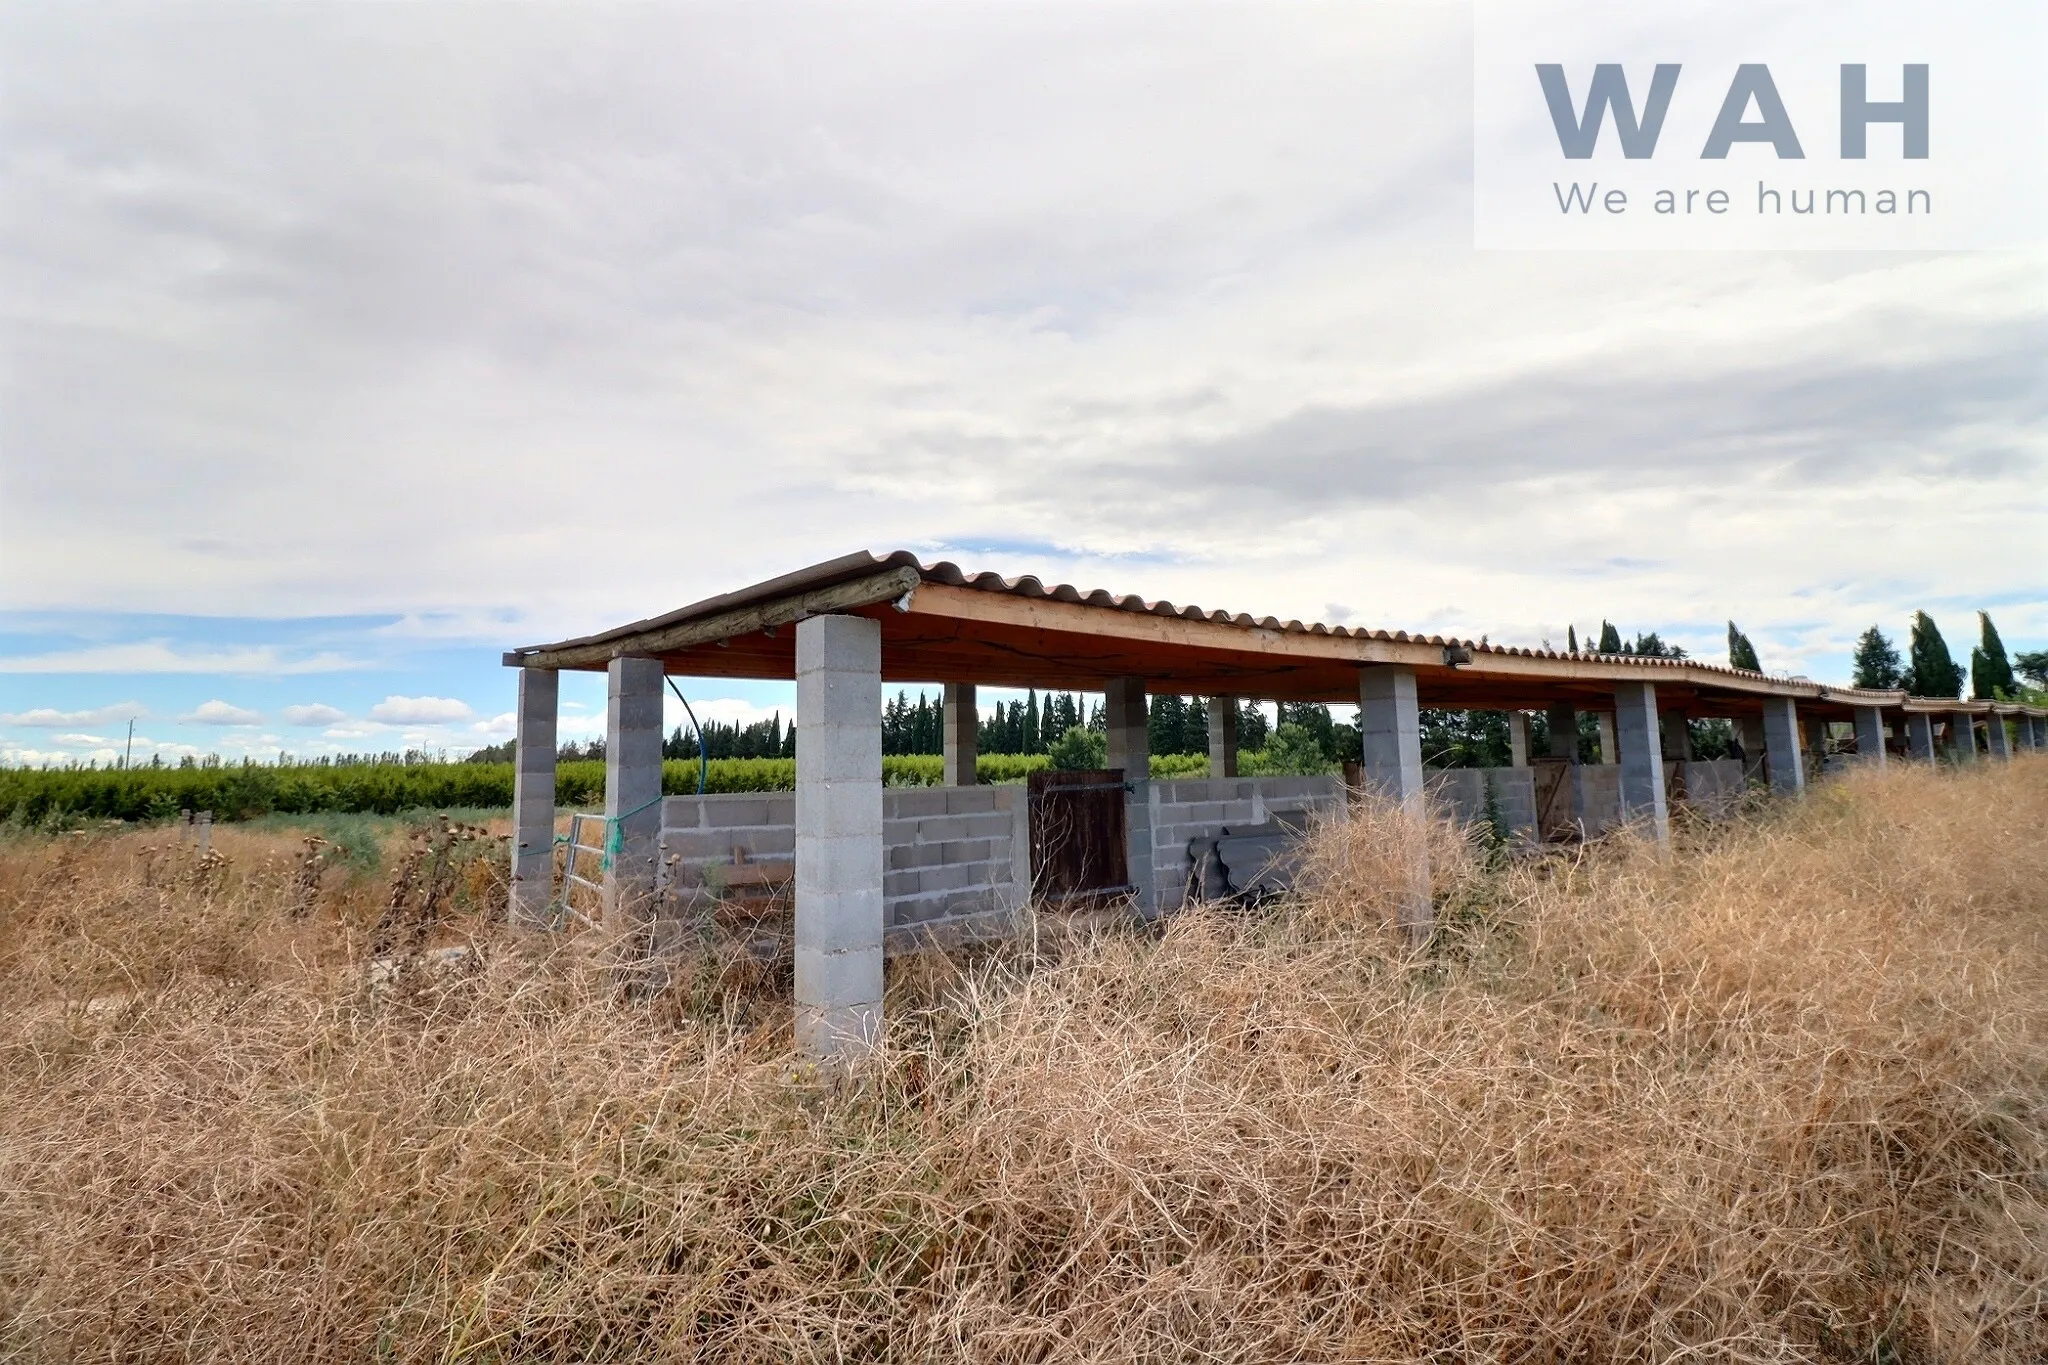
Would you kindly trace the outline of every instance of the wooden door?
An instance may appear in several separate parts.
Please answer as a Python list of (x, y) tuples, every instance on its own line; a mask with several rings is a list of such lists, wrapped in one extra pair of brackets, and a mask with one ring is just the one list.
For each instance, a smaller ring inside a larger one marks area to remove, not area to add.
[(1550, 841), (1569, 839), (1577, 833), (1574, 786), (1570, 761), (1566, 758), (1544, 756), (1531, 760), (1539, 840)]
[(1126, 785), (1122, 770), (1040, 771), (1027, 777), (1033, 889), (1037, 899), (1052, 905), (1101, 900), (1132, 893), (1128, 867)]

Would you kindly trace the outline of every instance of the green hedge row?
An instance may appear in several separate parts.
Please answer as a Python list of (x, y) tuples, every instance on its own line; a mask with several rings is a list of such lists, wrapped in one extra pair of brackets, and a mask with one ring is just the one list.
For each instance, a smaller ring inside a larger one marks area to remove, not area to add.
[[(130, 769), (0, 769), (0, 819), (35, 825), (75, 818), (137, 820), (170, 819), (185, 810), (211, 810), (219, 820), (241, 820), (272, 813), (299, 814), (326, 812), (387, 814), (420, 809), (509, 808), (514, 788), (511, 763), (456, 763), (338, 765), (263, 765)], [(794, 759), (713, 759), (708, 766), (706, 791), (717, 793), (791, 790), (796, 780)], [(559, 764), (555, 796), (559, 805), (589, 807), (603, 804), (604, 763), (586, 760)], [(885, 757), (884, 780), (890, 786), (931, 786), (941, 781), (942, 760), (937, 754)], [(1015, 782), (1049, 765), (1046, 755), (981, 755), (976, 772), (982, 783)], [(1205, 756), (1164, 755), (1153, 758), (1150, 771), (1157, 777), (1200, 775), (1208, 769)], [(695, 760), (664, 763), (663, 789), (672, 795), (696, 792), (699, 770)]]
[[(294, 814), (326, 812), (391, 814), (411, 809), (510, 808), (513, 789), (512, 764), (458, 763), (437, 764), (368, 764), (352, 766), (268, 765), (130, 769), (0, 769), (0, 819), (36, 825), (73, 818), (137, 820), (168, 819), (185, 810), (212, 810), (220, 820), (240, 820), (271, 813)], [(723, 793), (794, 789), (794, 759), (728, 759), (709, 762), (706, 791)], [(558, 766), (557, 804), (594, 807), (603, 801), (604, 765), (601, 761), (570, 761)], [(943, 760), (934, 755), (885, 757), (884, 781), (897, 786), (934, 785), (940, 780)], [(976, 770), (982, 782), (1016, 781), (1049, 763), (1044, 755), (989, 755), (980, 757)], [(664, 763), (664, 791), (685, 795), (697, 791), (699, 768), (694, 760)]]

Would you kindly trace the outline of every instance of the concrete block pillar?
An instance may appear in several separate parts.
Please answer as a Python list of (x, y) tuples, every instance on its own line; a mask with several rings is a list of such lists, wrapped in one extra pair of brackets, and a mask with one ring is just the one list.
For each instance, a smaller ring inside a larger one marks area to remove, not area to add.
[(1127, 780), (1143, 780), (1149, 776), (1149, 710), (1145, 682), (1138, 678), (1116, 678), (1106, 683), (1104, 708), (1107, 764), (1111, 769), (1122, 769)]
[(1548, 733), (1547, 742), (1548, 752), (1551, 757), (1565, 759), (1575, 764), (1578, 760), (1578, 744), (1579, 730), (1577, 713), (1571, 705), (1549, 706), (1546, 715)]
[(1676, 761), (1692, 761), (1694, 755), (1688, 718), (1682, 714), (1668, 713), (1662, 716), (1661, 730), (1662, 740), (1662, 754), (1665, 759)]
[(1387, 799), (1418, 812), (1422, 807), (1424, 792), (1416, 680), (1413, 670), (1391, 664), (1362, 668), (1360, 676), (1360, 716), (1362, 775), (1367, 787)]
[(553, 894), (553, 846), (555, 815), (559, 674), (553, 669), (521, 668), (517, 686), (514, 802), (508, 919), (515, 928), (537, 928), (546, 925)]
[(1122, 769), (1128, 788), (1126, 799), (1128, 874), (1140, 912), (1149, 920), (1158, 910), (1154, 886), (1149, 777), (1149, 711), (1145, 679), (1128, 677), (1109, 680), (1105, 688), (1106, 762), (1111, 769)]
[(1736, 723), (1744, 756), (1744, 771), (1745, 781), (1763, 781), (1766, 775), (1765, 756), (1767, 747), (1763, 717), (1746, 717), (1739, 717)]
[[(1391, 664), (1361, 668), (1359, 723), (1364, 788), (1401, 807), (1419, 820), (1426, 812), (1416, 679), (1413, 670)], [(1412, 831), (1415, 842), (1407, 861), (1408, 883), (1403, 890), (1398, 912), (1399, 926), (1412, 940), (1427, 937), (1433, 918), (1428, 850), (1420, 827)]]
[(1669, 843), (1669, 817), (1654, 683), (1627, 682), (1616, 685), (1614, 719), (1620, 768), (1620, 814), (1623, 822), (1644, 822), (1651, 837), (1661, 846)]
[(1994, 712), (1988, 718), (1986, 734), (1989, 755), (1995, 759), (2008, 760), (2012, 757), (2004, 717)]
[(977, 785), (978, 731), (978, 713), (975, 684), (948, 683), (943, 688), (943, 784), (950, 787)]
[(1973, 762), (1977, 756), (1974, 728), (1974, 717), (1971, 713), (1957, 711), (1950, 714), (1951, 740), (1956, 761), (1960, 763)]
[(1207, 730), (1211, 778), (1234, 778), (1238, 772), (1238, 699), (1234, 697), (1210, 697), (1207, 702)]
[(1905, 712), (1905, 720), (1909, 754), (1913, 759), (1932, 762), (1935, 758), (1936, 752), (1933, 718), (1926, 712)]
[(607, 849), (612, 850), (604, 875), (604, 911), (607, 924), (621, 926), (651, 914), (661, 817), (663, 689), (664, 670), (660, 659), (639, 657), (612, 658), (608, 668), (605, 807)]
[(2034, 718), (2024, 715), (2017, 717), (2016, 734), (2020, 747), (2032, 751), (2038, 751), (2042, 746), (2042, 736), (2040, 732), (2040, 722)]
[(1607, 712), (1598, 712), (1596, 716), (1599, 736), (1600, 754), (1599, 762), (1604, 765), (1612, 765), (1618, 762), (1618, 750), (1615, 714)]
[(1790, 698), (1775, 697), (1765, 699), (1763, 719), (1768, 775), (1772, 790), (1781, 795), (1797, 795), (1803, 791), (1805, 784), (1805, 768), (1799, 740), (1799, 730), (1796, 703)]
[(859, 616), (819, 615), (798, 623), (796, 636), (797, 720), (795, 822), (795, 1037), (799, 1054), (819, 1061), (844, 1062), (870, 1050), (880, 1038), (882, 1018), (884, 915), (881, 635), (879, 622)]
[(1511, 710), (1506, 713), (1510, 748), (1510, 763), (1512, 767), (1523, 768), (1529, 766), (1530, 732), (1528, 713), (1517, 710)]
[(1882, 768), (1886, 765), (1885, 728), (1882, 710), (1877, 707), (1857, 707), (1853, 713), (1859, 761), (1862, 765)]

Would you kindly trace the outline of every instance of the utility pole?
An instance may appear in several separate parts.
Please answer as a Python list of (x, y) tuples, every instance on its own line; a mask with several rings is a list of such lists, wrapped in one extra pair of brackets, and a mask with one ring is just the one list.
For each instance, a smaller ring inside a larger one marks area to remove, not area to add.
[(135, 722), (132, 716), (128, 723), (127, 741), (124, 756), (123, 769), (127, 770), (131, 766), (133, 734)]

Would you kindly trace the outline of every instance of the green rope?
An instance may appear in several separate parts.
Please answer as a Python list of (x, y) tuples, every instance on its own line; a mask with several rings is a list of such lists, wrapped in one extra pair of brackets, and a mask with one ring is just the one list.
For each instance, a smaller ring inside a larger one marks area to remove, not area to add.
[(623, 850), (623, 822), (659, 804), (663, 797), (658, 793), (654, 798), (633, 809), (616, 816), (606, 816), (607, 831), (601, 864), (603, 871), (610, 871), (617, 857)]

